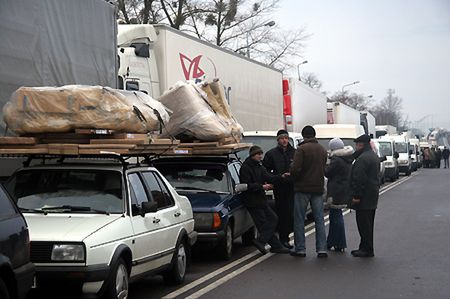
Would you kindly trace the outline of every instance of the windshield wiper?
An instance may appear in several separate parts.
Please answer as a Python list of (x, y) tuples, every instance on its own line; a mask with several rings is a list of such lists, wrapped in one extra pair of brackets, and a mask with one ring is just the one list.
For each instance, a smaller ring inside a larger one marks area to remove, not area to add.
[(211, 190), (204, 188), (195, 187), (185, 186), (179, 186), (181, 187), (177, 187), (174, 189), (187, 190), (199, 191), (206, 192), (220, 194), (227, 194), (230, 192), (219, 191)]
[(19, 207), (21, 208), (19, 208), (21, 212), (30, 213), (40, 213), (46, 215), (47, 213), (48, 212), (39, 209), (23, 208)]
[(65, 205), (61, 205), (63, 206), (47, 207), (42, 208), (43, 211), (62, 210), (74, 212), (95, 212), (101, 214), (110, 215), (110, 213), (104, 210), (93, 209), (93, 208), (85, 206), (77, 206)]

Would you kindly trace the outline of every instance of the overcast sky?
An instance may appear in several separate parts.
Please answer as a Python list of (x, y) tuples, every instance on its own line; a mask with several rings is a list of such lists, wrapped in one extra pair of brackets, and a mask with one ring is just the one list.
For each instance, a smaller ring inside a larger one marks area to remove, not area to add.
[(305, 27), (312, 36), (307, 42), (303, 57), (310, 62), (301, 66), (301, 71), (315, 73), (323, 83), (323, 89), (332, 93), (341, 89), (342, 85), (358, 80), (360, 84), (349, 87), (350, 91), (372, 95), (377, 101), (385, 97), (387, 88), (394, 88), (399, 96), (403, 98), (403, 112), (409, 116), (409, 120), (414, 122), (430, 114), (421, 124), (431, 125), (431, 120), (436, 125), (450, 129), (450, 1), (444, 0), (391, 0), (366, 1), (348, 0), (319, 0), (315, 1), (295, 0), (281, 0), (280, 9), (275, 17), (276, 22), (284, 28)]

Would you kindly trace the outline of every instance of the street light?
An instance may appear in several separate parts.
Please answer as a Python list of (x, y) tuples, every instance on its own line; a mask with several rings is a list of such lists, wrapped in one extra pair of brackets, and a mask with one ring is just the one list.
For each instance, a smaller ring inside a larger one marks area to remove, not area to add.
[[(250, 58), (249, 39), (250, 32), (248, 31), (247, 30), (246, 37), (246, 41), (247, 45), (246, 50), (247, 57)], [(254, 29), (265, 26), (269, 27), (273, 27), (276, 23), (277, 22), (273, 21), (274, 20), (270, 21), (261, 26), (254, 28), (252, 29)]]
[(344, 88), (348, 86), (354, 85), (360, 83), (360, 81), (354, 81), (354, 82), (347, 84), (343, 85), (341, 91), (344, 92)]
[(301, 81), (300, 72), (300, 65), (302, 65), (308, 63), (308, 61), (306, 60), (297, 65), (298, 75), (298, 80)]

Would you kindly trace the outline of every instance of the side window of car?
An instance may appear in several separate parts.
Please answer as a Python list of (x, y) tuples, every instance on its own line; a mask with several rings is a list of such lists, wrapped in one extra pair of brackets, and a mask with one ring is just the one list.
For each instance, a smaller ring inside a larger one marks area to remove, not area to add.
[(228, 170), (231, 176), (232, 180), (234, 184), (234, 185), (239, 184), (239, 177), (233, 164), (229, 164), (228, 166)]
[(3, 188), (0, 187), (0, 219), (4, 219), (9, 218), (17, 214), (17, 212), (12, 203), (3, 189)]
[(233, 165), (235, 168), (236, 169), (237, 183), (238, 185), (240, 182), (240, 180), (239, 175), (241, 167), (241, 163), (234, 163)]
[(142, 173), (146, 184), (152, 196), (154, 201), (156, 201), (158, 205), (158, 209), (162, 209), (166, 207), (172, 205), (167, 203), (166, 197), (158, 181), (153, 172), (147, 171), (149, 172), (144, 172)]
[(158, 173), (153, 173), (155, 176), (160, 186), (166, 201), (166, 206), (173, 206), (174, 204), (174, 200), (166, 185)]
[(131, 198), (132, 204), (138, 206), (136, 207), (141, 207), (143, 202), (149, 201), (147, 194), (140, 178), (138, 173), (132, 173), (127, 176), (129, 177), (128, 178), (130, 183), (130, 188)]

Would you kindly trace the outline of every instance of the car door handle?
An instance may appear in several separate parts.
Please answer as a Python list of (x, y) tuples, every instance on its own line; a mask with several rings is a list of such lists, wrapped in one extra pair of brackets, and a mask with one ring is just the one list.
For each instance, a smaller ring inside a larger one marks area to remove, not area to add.
[(160, 219), (156, 218), (154, 218), (153, 220), (153, 224), (154, 223), (156, 224), (160, 222)]
[(176, 212), (174, 215), (176, 217), (178, 217), (182, 214), (180, 212)]

